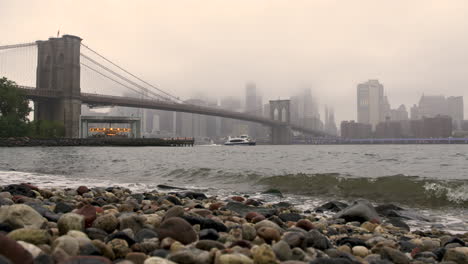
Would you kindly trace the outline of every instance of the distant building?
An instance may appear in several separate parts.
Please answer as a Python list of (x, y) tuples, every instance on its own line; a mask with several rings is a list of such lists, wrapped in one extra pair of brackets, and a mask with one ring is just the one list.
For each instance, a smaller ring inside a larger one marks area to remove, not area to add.
[(409, 119), (408, 117), (408, 113), (406, 109), (405, 105), (399, 105), (401, 106), (396, 109), (391, 109), (390, 112), (390, 120), (395, 121), (404, 121)]
[(462, 123), (464, 119), (464, 109), (463, 96), (452, 96), (447, 98), (448, 110), (448, 115), (452, 117), (453, 122), (455, 131), (456, 130), (461, 130), (462, 126)]
[(342, 121), (340, 128), (341, 128), (341, 137), (347, 139), (372, 138), (372, 125), (370, 124), (357, 123), (354, 121)]
[[(207, 116), (203, 115), (189, 113), (185, 113), (177, 112), (176, 115), (176, 131), (178, 136), (185, 137), (189, 137), (202, 138), (208, 136), (208, 129), (207, 131), (208, 125), (208, 120)], [(189, 104), (204, 106), (207, 104), (203, 101), (198, 99), (192, 99), (185, 101)]]
[(175, 123), (176, 113), (172, 111), (165, 111), (157, 110), (155, 114), (159, 116), (159, 133), (164, 136), (172, 137), (176, 136), (176, 130)]
[(462, 121), (462, 125), (461, 129), (464, 131), (468, 131), (468, 120), (464, 120)]
[(452, 128), (452, 118), (449, 116), (442, 116), (441, 115), (434, 117), (424, 117), (419, 120), (411, 120), (411, 128), (412, 136), (418, 138), (431, 138), (444, 137), (444, 138), (452, 136), (453, 129)]
[(291, 123), (299, 125), (305, 126), (304, 120), (309, 119), (314, 117), (320, 119), (320, 115), (318, 109), (318, 105), (316, 101), (312, 95), (311, 89), (307, 88), (302, 90), (301, 92), (294, 96), (290, 96), (290, 113)]
[(430, 96), (424, 95), (420, 98), (418, 109), (419, 107), (419, 113), (420, 117), (434, 117), (438, 115), (448, 115), (448, 107), (446, 99), (443, 95)]
[(420, 115), (418, 106), (415, 104), (411, 107), (410, 114), (410, 119), (412, 120), (416, 120), (421, 119), (421, 115)]
[(376, 129), (374, 135), (375, 138), (402, 138), (403, 136), (403, 132), (402, 125), (400, 121), (391, 121), (389, 118), (388, 120), (384, 122), (380, 122), (376, 127)]
[(382, 84), (380, 84), (378, 80), (370, 80), (364, 83), (358, 84), (357, 89), (357, 115), (358, 123), (365, 124), (370, 124), (374, 128), (380, 122), (384, 121), (385, 112), (385, 108), (388, 107), (388, 101), (384, 97), (384, 88)]
[(324, 131), (332, 135), (337, 135), (338, 132), (337, 129), (334, 116), (334, 109), (329, 107), (325, 106), (325, 116), (324, 127)]
[[(244, 122), (237, 120), (225, 118), (221, 118), (220, 125), (221, 126), (220, 130), (220, 136), (223, 137), (231, 136), (235, 136), (239, 135), (238, 132), (240, 129), (237, 128), (243, 124)], [(238, 98), (230, 96), (231, 97), (225, 97), (220, 100), (220, 108), (223, 109), (232, 111), (241, 112), (242, 108), (241, 104), (241, 100)]]
[[(263, 108), (262, 98), (259, 94), (257, 90), (256, 84), (252, 82), (246, 84), (245, 91), (245, 113), (253, 115), (262, 116)], [(249, 122), (248, 125), (248, 133), (251, 137), (256, 138), (261, 134), (262, 128), (260, 124)]]
[(454, 130), (460, 130), (462, 126), (462, 122), (464, 119), (464, 105), (462, 96), (454, 96), (446, 97), (442, 95), (433, 96), (423, 95), (420, 99), (418, 106), (414, 105), (411, 109), (411, 120), (416, 120), (425, 117), (430, 118), (428, 117), (445, 116), (449, 116), (452, 118)]

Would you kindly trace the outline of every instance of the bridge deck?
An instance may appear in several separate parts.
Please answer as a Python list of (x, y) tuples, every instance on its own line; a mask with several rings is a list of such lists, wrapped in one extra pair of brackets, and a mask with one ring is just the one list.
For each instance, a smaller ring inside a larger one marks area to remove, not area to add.
[[(310, 129), (301, 126), (289, 124), (280, 121), (245, 113), (226, 110), (218, 108), (201, 106), (190, 104), (178, 103), (169, 101), (142, 99), (127, 97), (103, 95), (86, 93), (81, 93), (80, 98), (79, 99), (85, 104), (108, 106), (120, 106), (160, 110), (181, 112), (192, 113), (204, 115), (221, 117), (246, 121), (253, 122), (272, 127), (277, 126), (287, 126), (294, 130), (308, 134), (319, 136), (327, 136), (327, 134), (323, 132)], [(21, 86), (21, 89), (27, 97), (34, 100), (43, 99), (58, 98), (62, 96), (60, 91), (37, 89), (30, 87)]]

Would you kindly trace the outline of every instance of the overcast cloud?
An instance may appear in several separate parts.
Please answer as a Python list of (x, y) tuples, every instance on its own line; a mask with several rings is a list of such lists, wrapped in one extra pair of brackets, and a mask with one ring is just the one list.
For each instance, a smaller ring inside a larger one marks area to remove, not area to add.
[[(422, 94), (464, 95), (468, 100), (468, 1), (464, 0), (340, 0), (202, 0), (196, 1), (158, 0), (81, 0), (77, 1), (57, 0), (24, 1), (20, 0), (0, 0), (0, 45), (33, 41), (54, 36), (59, 28), (61, 33), (80, 36), (86, 44), (165, 90), (185, 98), (201, 92), (210, 96), (243, 95), (246, 81), (255, 81), (266, 99), (286, 98), (301, 87), (311, 87), (322, 107), (327, 104), (335, 108), (337, 121), (356, 118), (356, 85), (369, 79), (378, 79), (383, 83), (391, 104), (395, 108), (402, 104), (409, 106), (417, 102)], [(465, 106), (465, 119), (468, 114)]]

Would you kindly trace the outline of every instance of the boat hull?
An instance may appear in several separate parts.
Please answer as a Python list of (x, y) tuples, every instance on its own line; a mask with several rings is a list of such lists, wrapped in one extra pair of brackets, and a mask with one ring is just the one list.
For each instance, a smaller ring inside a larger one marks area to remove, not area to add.
[(236, 142), (230, 143), (226, 142), (225, 144), (224, 142), (224, 145), (229, 146), (243, 145), (244, 146), (255, 146), (256, 144), (256, 142)]

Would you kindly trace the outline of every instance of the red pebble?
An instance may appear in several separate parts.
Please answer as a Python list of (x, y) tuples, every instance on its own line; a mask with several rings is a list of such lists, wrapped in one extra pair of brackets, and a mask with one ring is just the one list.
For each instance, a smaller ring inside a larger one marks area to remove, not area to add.
[(300, 220), (296, 223), (296, 227), (302, 228), (303, 229), (307, 231), (308, 231), (314, 228), (314, 226), (312, 222), (306, 219), (302, 219)]
[(97, 211), (95, 207), (91, 205), (86, 205), (76, 210), (76, 213), (84, 216), (85, 222), (85, 226), (86, 228), (91, 227), (92, 224), (95, 219), (97, 218), (96, 213)]
[(265, 217), (263, 215), (259, 215), (257, 216), (252, 219), (252, 223), (257, 223), (263, 220), (265, 220)]
[(214, 203), (210, 204), (209, 209), (209, 210), (213, 211), (215, 210), (219, 210), (223, 205), (223, 203), (219, 202)]
[(239, 202), (244, 202), (245, 200), (246, 199), (240, 196), (234, 196), (230, 198), (233, 200)]
[(84, 186), (79, 186), (76, 191), (77, 191), (78, 194), (81, 195), (90, 191), (88, 187)]
[(262, 215), (256, 212), (250, 212), (245, 215), (245, 219), (248, 221), (252, 221), (252, 219), (256, 217)]

